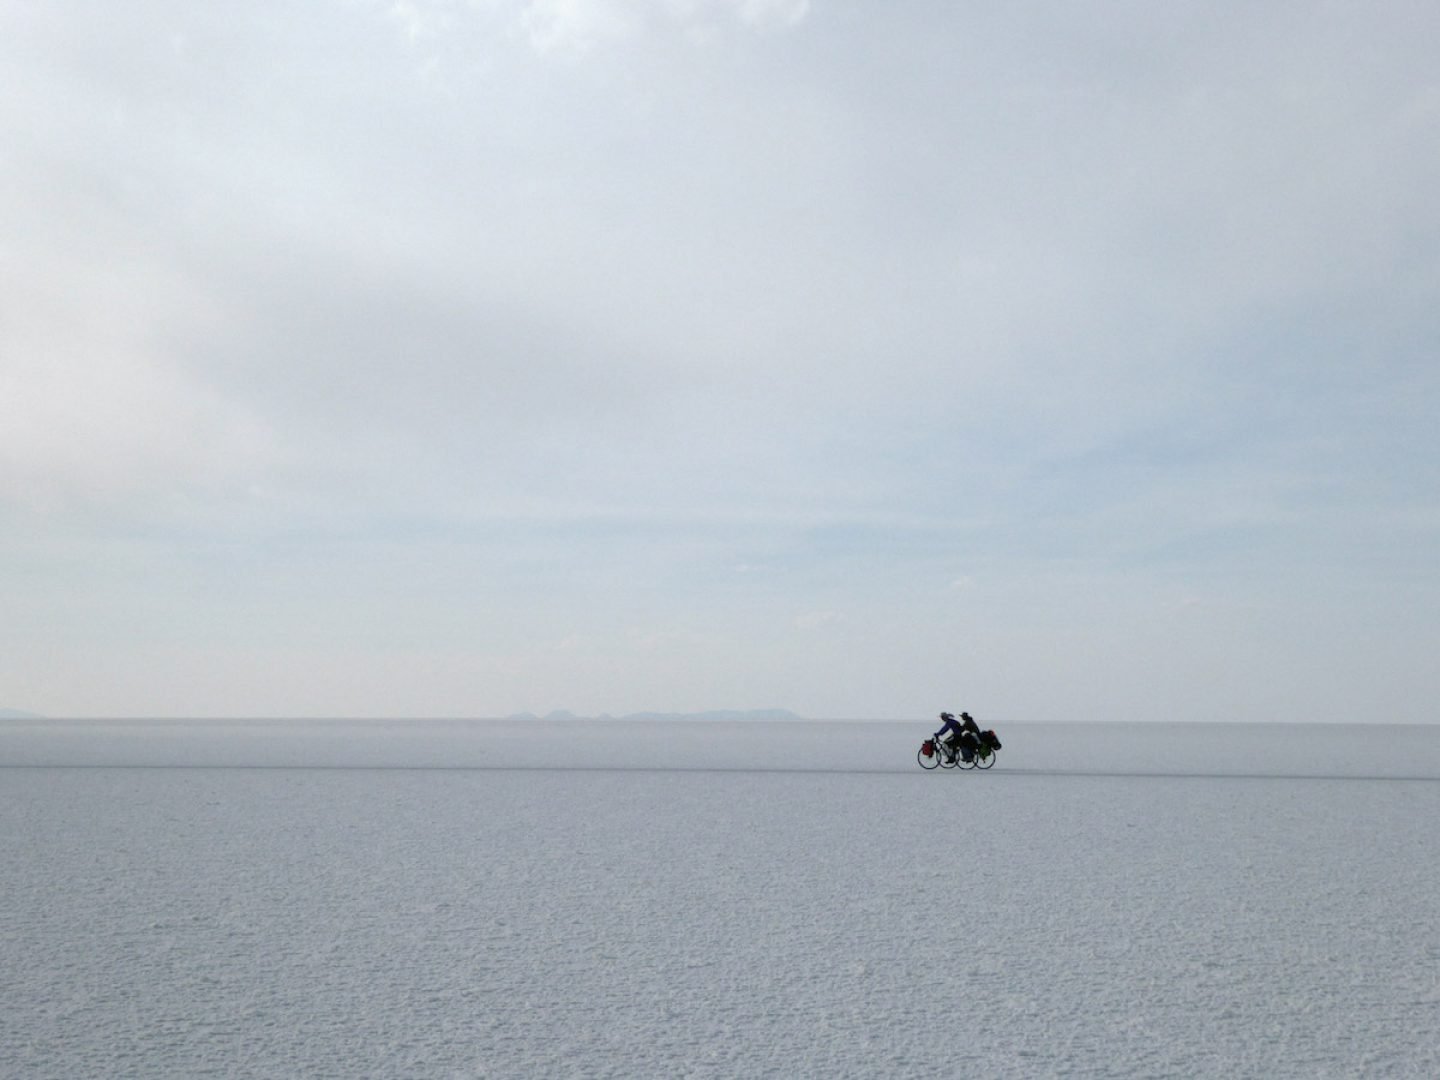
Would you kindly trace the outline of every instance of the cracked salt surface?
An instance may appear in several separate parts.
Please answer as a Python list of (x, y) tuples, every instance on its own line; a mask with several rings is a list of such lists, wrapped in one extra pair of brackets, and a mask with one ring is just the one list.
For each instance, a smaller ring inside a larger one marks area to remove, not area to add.
[(991, 773), (920, 772), (913, 755), (926, 724), (524, 725), (42, 725), (0, 725), (0, 765), (0, 794), (5, 885), (0, 898), (0, 1076), (58, 1077), (1387, 1076), (1440, 1076), (1440, 728), (1358, 729), (1013, 725)]

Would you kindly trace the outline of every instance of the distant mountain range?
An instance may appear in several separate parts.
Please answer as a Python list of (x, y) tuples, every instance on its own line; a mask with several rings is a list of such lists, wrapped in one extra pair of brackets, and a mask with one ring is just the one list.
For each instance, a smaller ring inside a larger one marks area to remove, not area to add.
[(541, 717), (529, 712), (511, 715), (505, 719), (520, 721), (620, 720), (625, 721), (774, 721), (801, 720), (805, 718), (786, 709), (761, 709), (757, 710), (722, 710), (686, 713), (641, 712), (618, 716), (603, 714), (593, 717), (577, 715), (567, 710), (555, 710)]

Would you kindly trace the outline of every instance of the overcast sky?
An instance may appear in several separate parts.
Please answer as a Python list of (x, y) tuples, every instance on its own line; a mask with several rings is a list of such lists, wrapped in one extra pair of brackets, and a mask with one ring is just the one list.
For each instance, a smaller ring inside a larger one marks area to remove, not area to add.
[(1412, 2), (863, 2), (859, 0), (260, 0), (244, 4), (0, 0), (0, 705), (54, 715), (453, 715), (784, 707), (815, 717), (909, 717), (966, 707), (983, 720), (1436, 720), (1440, 683), (1440, 5)]

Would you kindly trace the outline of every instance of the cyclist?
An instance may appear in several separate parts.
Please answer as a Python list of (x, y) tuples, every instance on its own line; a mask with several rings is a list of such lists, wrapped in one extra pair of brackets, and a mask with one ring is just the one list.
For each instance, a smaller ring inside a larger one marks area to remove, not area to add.
[(941, 727), (932, 736), (945, 755), (945, 760), (947, 764), (954, 762), (964, 726), (950, 712), (943, 712), (938, 716), (942, 723)]
[(961, 753), (965, 762), (969, 762), (973, 760), (980, 747), (980, 730), (977, 724), (968, 712), (962, 711), (958, 740)]
[(940, 715), (942, 726), (933, 736), (946, 755), (945, 760), (947, 764), (952, 763), (958, 752), (966, 763), (972, 762), (980, 744), (978, 726), (968, 712), (961, 712), (961, 719), (957, 721), (953, 714), (944, 711)]

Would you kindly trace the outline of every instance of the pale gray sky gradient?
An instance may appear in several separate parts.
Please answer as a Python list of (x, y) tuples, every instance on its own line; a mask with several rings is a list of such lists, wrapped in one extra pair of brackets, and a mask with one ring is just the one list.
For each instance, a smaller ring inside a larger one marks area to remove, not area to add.
[(1440, 682), (1440, 89), (1440, 8), (1428, 3), (861, 3), (848, 0), (319, 0), (219, 6), (150, 0), (121, 5), (0, 3), (0, 706), (60, 715), (446, 715), (786, 707), (811, 716), (926, 716), (960, 706), (992, 719), (1435, 720)]

